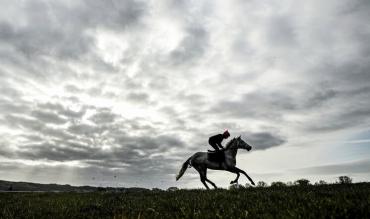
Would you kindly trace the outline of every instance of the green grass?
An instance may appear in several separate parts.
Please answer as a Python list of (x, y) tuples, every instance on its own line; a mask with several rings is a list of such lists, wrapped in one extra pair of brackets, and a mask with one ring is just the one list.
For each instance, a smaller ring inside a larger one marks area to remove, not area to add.
[(276, 188), (255, 188), (232, 190), (181, 190), (173, 192), (157, 192), (101, 193), (0, 193), (0, 218), (132, 218), (262, 218), (370, 218), (370, 184), (351, 184), (349, 185), (300, 186)]

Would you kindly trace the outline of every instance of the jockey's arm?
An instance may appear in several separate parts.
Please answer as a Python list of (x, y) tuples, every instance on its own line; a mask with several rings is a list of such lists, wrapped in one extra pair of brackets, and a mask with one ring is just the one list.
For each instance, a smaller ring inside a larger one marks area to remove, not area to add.
[(216, 144), (218, 145), (218, 147), (222, 148), (220, 149), (224, 149), (224, 148), (221, 143)]

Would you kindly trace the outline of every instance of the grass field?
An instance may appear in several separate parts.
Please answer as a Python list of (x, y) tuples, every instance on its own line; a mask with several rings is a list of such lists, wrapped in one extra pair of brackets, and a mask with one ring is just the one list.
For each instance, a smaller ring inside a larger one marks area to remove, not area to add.
[(115, 193), (98, 192), (94, 193), (0, 193), (0, 218), (105, 218), (226, 218), (370, 218), (370, 184), (360, 184), (340, 185), (274, 187), (238, 189), (232, 190), (181, 190), (172, 192), (158, 191)]

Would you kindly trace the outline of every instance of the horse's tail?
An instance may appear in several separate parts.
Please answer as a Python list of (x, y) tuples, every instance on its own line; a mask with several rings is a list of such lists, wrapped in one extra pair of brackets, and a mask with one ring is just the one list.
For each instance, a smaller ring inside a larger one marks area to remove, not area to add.
[(176, 181), (180, 179), (183, 175), (190, 164), (190, 161), (192, 157), (189, 158), (184, 162), (180, 171), (176, 176)]

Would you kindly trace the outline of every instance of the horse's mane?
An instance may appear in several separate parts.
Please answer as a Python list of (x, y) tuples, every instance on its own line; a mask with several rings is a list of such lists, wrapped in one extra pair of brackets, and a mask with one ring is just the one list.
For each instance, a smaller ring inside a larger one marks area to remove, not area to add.
[(232, 139), (226, 144), (225, 149), (227, 149), (231, 146), (233, 141), (235, 141), (236, 138), (235, 137)]

